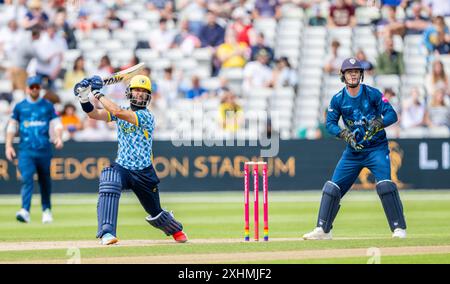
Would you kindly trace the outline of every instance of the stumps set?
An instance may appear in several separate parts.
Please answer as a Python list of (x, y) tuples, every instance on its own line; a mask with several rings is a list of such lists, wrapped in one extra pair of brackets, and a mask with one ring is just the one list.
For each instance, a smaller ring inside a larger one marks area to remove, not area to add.
[[(259, 242), (259, 166), (262, 165), (263, 187), (263, 202), (264, 234), (264, 241), (269, 241), (268, 213), (268, 185), (267, 162), (246, 162), (244, 166), (244, 201), (245, 237), (245, 241), (250, 241), (250, 218), (249, 209), (250, 175), (251, 169), (253, 173), (253, 179), (254, 207), (254, 240)], [(254, 168), (250, 169), (251, 165)]]

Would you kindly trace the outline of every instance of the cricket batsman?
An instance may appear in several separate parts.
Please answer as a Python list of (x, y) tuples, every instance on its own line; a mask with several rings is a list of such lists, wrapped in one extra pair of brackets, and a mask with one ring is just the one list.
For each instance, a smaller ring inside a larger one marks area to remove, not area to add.
[[(159, 181), (152, 163), (152, 134), (155, 126), (154, 115), (147, 109), (152, 93), (151, 81), (147, 76), (137, 75), (131, 79), (126, 92), (126, 96), (130, 103), (130, 107), (120, 107), (106, 97), (100, 91), (103, 86), (103, 80), (98, 76), (85, 79), (75, 85), (74, 90), (75, 95), (79, 98), (82, 108), (90, 118), (108, 122), (113, 121), (117, 122), (119, 148), (116, 160), (111, 166), (106, 168), (101, 172), (99, 184), (99, 197), (97, 206), (98, 222), (97, 238), (101, 238), (101, 244), (110, 245), (118, 242), (116, 233), (119, 201), (122, 190), (127, 189), (133, 190), (145, 210), (150, 215), (145, 219), (150, 225), (161, 230), (167, 235), (173, 237), (176, 242), (187, 242), (187, 236), (183, 231), (183, 225), (175, 219), (172, 213), (161, 208), (158, 187)], [(96, 109), (89, 100), (89, 93), (103, 105), (104, 109)]]
[[(392, 238), (406, 238), (406, 223), (403, 212), (403, 208), (396, 185), (391, 179), (391, 172), (388, 143), (384, 129), (397, 121), (397, 115), (393, 108), (379, 90), (361, 83), (364, 78), (364, 70), (360, 62), (355, 58), (347, 58), (342, 64), (340, 72), (341, 80), (346, 86), (332, 98), (327, 113), (327, 130), (333, 135), (343, 140), (348, 144), (341, 158), (336, 167), (331, 180), (325, 183), (318, 215), (317, 226), (312, 232), (303, 235), (304, 240), (315, 240), (332, 239), (331, 229), (340, 207), (340, 201), (350, 188), (363, 168), (367, 167), (376, 178), (376, 189), (382, 203), (390, 228), (393, 233)], [(342, 130), (338, 125), (341, 116), (346, 127)]]

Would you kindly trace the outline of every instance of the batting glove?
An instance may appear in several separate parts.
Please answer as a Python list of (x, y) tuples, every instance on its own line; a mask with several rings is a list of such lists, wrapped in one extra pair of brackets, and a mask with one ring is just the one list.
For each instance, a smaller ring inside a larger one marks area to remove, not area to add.
[(93, 89), (92, 94), (97, 100), (101, 100), (99, 99), (105, 95), (98, 90), (94, 90)]
[(379, 117), (369, 121), (368, 128), (365, 134), (364, 139), (365, 140), (370, 140), (375, 134), (383, 129), (383, 121), (381, 117)]
[(74, 95), (78, 97), (81, 103), (85, 103), (89, 102), (90, 82), (90, 80), (88, 79), (83, 79), (82, 81), (74, 85)]
[(103, 88), (104, 84), (102, 78), (98, 76), (94, 76), (90, 78), (91, 83), (91, 87), (92, 91), (97, 90), (99, 90)]
[(364, 147), (356, 142), (355, 134), (351, 132), (347, 129), (345, 129), (340, 132), (339, 137), (342, 139), (347, 143), (354, 149), (358, 151), (363, 149)]

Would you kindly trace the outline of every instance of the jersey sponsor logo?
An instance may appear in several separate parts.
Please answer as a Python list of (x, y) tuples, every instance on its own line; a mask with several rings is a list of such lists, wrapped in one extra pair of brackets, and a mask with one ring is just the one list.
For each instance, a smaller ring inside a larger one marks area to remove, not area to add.
[(24, 121), (23, 125), (24, 125), (25, 128), (34, 127), (40, 127), (48, 125), (46, 121)]
[(329, 108), (328, 107), (328, 112), (333, 112), (334, 110), (335, 109)]
[(136, 132), (136, 126), (126, 127), (125, 125), (121, 125), (120, 127), (123, 133), (124, 132), (126, 134), (130, 134)]

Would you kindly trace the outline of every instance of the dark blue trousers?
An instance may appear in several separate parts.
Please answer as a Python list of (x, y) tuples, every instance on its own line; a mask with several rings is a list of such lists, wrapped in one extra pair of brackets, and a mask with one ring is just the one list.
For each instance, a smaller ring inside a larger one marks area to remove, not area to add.
[(389, 149), (387, 145), (382, 147), (374, 149), (373, 151), (357, 152), (352, 151), (347, 148), (344, 152), (340, 160), (337, 165), (331, 181), (338, 185), (341, 190), (341, 198), (345, 195), (353, 184), (363, 168), (366, 167), (372, 172), (377, 182), (384, 180), (391, 180), (391, 173), (389, 153)]
[(21, 151), (18, 158), (18, 167), (22, 177), (22, 186), (21, 190), (22, 202), (22, 207), (30, 212), (32, 196), (34, 188), (34, 176), (37, 172), (41, 196), (42, 210), (51, 209), (51, 177), (50, 172), (51, 154), (38, 154)]
[(159, 192), (158, 188), (159, 180), (153, 167), (151, 166), (142, 170), (129, 170), (123, 167), (118, 164), (114, 163), (111, 167), (120, 173), (122, 184), (122, 190), (131, 189), (135, 193), (141, 204), (147, 213), (154, 217), (161, 213), (162, 209), (160, 203)]

